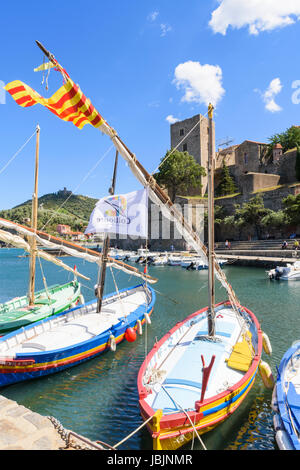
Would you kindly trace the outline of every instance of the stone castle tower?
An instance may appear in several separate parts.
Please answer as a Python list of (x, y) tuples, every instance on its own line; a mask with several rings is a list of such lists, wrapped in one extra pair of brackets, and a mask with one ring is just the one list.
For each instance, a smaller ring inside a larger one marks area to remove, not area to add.
[[(195, 158), (196, 161), (207, 170), (208, 156), (209, 132), (209, 120), (202, 115), (198, 114), (192, 117), (175, 123), (170, 126), (171, 148), (176, 147), (189, 132), (192, 128), (193, 130), (180, 145), (178, 148), (179, 151), (186, 151)], [(207, 177), (205, 176), (201, 178), (202, 187), (198, 194), (204, 195), (207, 189)], [(199, 125), (196, 124), (200, 121)]]

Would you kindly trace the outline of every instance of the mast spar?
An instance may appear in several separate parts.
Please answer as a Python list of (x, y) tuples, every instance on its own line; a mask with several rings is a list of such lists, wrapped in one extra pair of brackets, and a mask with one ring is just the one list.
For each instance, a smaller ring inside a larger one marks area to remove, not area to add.
[[(106, 274), (106, 270), (110, 241), (109, 234), (106, 234), (105, 237), (102, 250), (102, 262), (100, 282), (97, 288), (97, 294), (98, 298), (97, 305), (97, 312), (101, 311), (102, 302), (103, 298), (104, 288)], [(115, 162), (114, 167), (112, 181), (111, 186), (109, 189), (109, 193), (114, 196), (115, 189), (116, 179), (118, 160), (118, 150), (116, 150)]]
[[(36, 141), (35, 164), (35, 173), (34, 190), (32, 198), (32, 228), (35, 234), (37, 230), (38, 201), (38, 181), (39, 159), (39, 150), (40, 132), (40, 128), (37, 124), (36, 133)], [(36, 263), (37, 245), (35, 237), (31, 237), (30, 242), (31, 251), (30, 252), (30, 268), (29, 291), (29, 304), (30, 306), (34, 304), (35, 296), (34, 292), (35, 290), (35, 275)]]
[(215, 304), (215, 278), (214, 267), (215, 263), (214, 244), (214, 177), (215, 155), (214, 130), (213, 125), (213, 107), (210, 103), (208, 108), (209, 128), (209, 144), (208, 167), (208, 301), (208, 332), (209, 336), (215, 336), (215, 312), (214, 308)]

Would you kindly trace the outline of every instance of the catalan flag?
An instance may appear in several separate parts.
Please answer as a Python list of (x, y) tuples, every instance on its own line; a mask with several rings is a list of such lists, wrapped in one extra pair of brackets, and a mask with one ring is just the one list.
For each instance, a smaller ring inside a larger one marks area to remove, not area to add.
[(87, 123), (97, 128), (101, 126), (105, 121), (91, 103), (85, 96), (77, 85), (69, 78), (66, 82), (60, 89), (56, 91), (54, 95), (47, 99), (43, 97), (29, 86), (18, 80), (8, 83), (5, 88), (19, 105), (23, 107), (29, 107), (38, 103), (44, 106), (61, 119), (65, 121), (73, 122), (74, 125), (80, 129), (82, 129)]

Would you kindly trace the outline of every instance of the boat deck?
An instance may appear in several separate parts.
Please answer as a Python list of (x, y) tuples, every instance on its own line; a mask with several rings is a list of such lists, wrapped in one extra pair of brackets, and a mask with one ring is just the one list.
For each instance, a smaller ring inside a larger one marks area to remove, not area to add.
[(171, 337), (161, 358), (161, 362), (157, 364), (155, 368), (159, 373), (158, 381), (160, 385), (152, 387), (152, 393), (145, 399), (154, 410), (162, 409), (164, 414), (177, 412), (182, 408), (186, 410), (194, 409), (195, 401), (200, 400), (202, 385), (202, 370), (203, 366), (201, 356), (202, 354), (207, 367), (215, 354), (215, 359), (208, 383), (205, 398), (216, 395), (239, 381), (243, 377), (244, 372), (230, 368), (225, 361), (230, 355), (240, 333), (240, 326), (231, 308), (223, 308), (218, 310), (217, 315), (223, 315), (216, 319), (216, 340), (212, 341), (208, 337), (207, 321), (206, 317), (185, 331), (179, 340)]
[[(116, 296), (114, 301), (107, 303), (104, 302), (100, 313), (96, 312), (97, 303), (81, 308), (62, 316), (55, 317), (47, 323), (34, 326), (27, 332), (28, 339), (21, 338), (19, 343), (5, 349), (5, 342), (0, 345), (0, 353), (9, 356), (13, 356), (17, 353), (25, 353), (47, 351), (71, 346), (90, 339), (95, 336), (99, 335), (119, 322), (123, 317), (128, 315), (147, 301), (145, 292), (141, 289), (132, 293), (129, 292), (127, 296), (120, 299)], [(44, 325), (49, 325), (51, 326), (43, 332)]]

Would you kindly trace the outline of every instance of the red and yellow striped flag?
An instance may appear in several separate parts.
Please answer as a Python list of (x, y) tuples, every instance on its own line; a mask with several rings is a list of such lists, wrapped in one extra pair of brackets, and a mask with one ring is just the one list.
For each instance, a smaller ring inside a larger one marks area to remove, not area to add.
[(8, 83), (5, 88), (19, 105), (23, 107), (29, 107), (38, 103), (44, 106), (57, 116), (63, 120), (71, 122), (81, 130), (85, 124), (90, 124), (97, 128), (101, 126), (105, 121), (91, 103), (89, 99), (87, 99), (78, 86), (69, 78), (66, 83), (49, 98), (45, 99), (29, 86), (18, 80)]

